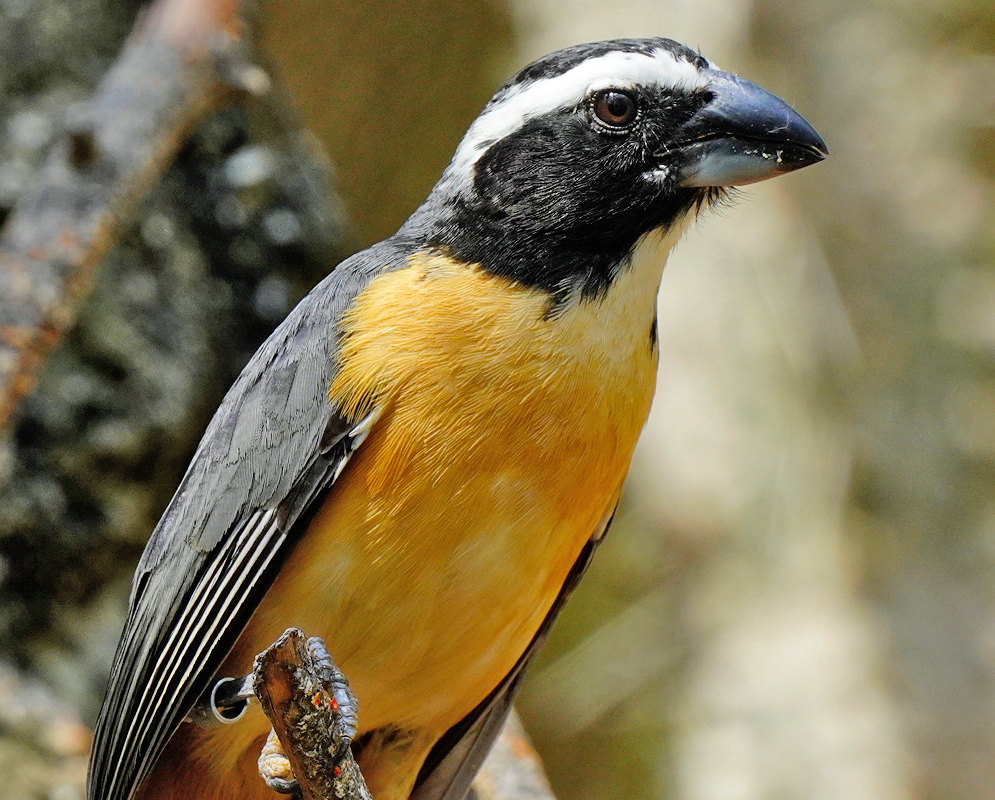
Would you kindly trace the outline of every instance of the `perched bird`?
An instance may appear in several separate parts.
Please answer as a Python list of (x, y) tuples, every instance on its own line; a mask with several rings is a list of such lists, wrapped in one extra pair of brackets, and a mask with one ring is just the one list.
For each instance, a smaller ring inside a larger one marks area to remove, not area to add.
[(665, 258), (632, 260), (635, 246), (657, 230), (668, 253), (697, 213), (733, 186), (765, 179), (823, 160), (828, 150), (815, 130), (783, 101), (669, 39), (615, 40), (572, 47), (532, 62), (501, 88), (469, 129), (436, 187), (396, 234), (343, 262), (298, 305), (252, 358), (218, 409), (141, 559), (93, 746), (88, 788), (89, 800), (272, 798), (256, 771), (256, 758), (270, 726), (256, 705), (229, 727), (203, 728), (182, 721), (218, 677), (250, 673), (253, 658), (291, 625), (322, 638), (359, 697), (358, 758), (375, 800), (456, 800), (463, 797), (507, 710), (522, 673), (607, 528), (653, 395), (657, 361), (656, 298)]

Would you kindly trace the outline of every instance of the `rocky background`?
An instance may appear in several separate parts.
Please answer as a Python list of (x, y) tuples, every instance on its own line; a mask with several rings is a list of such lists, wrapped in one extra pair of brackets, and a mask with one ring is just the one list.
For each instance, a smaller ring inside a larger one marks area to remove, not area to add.
[[(971, 800), (995, 797), (995, 330), (995, 9), (990, 0), (559, 0), (262, 3), (256, 23), (288, 89), (213, 116), (194, 136), (104, 264), (83, 314), (0, 444), (0, 798), (79, 798), (87, 740), (122, 615), (131, 568), (215, 404), (253, 348), (301, 294), (345, 253), (391, 232), (422, 198), (492, 89), (529, 59), (566, 44), (623, 35), (669, 35), (792, 101), (827, 139), (833, 156), (824, 165), (747, 190), (738, 204), (691, 230), (668, 265), (660, 297), (660, 386), (617, 523), (526, 688), (520, 708), (561, 799), (664, 798), (688, 800)], [(87, 96), (116, 55), (140, 5), (106, 0), (0, 0), (0, 219), (15, 205), (63, 125), (67, 106)]]

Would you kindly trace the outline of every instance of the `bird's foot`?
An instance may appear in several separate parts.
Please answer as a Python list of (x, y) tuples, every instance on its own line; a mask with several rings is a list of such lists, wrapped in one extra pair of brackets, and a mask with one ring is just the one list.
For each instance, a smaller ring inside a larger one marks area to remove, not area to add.
[(293, 773), (292, 767), (276, 734), (275, 730), (271, 729), (258, 759), (258, 770), (265, 783), (272, 789), (283, 794), (293, 794), (298, 791), (299, 785)]
[(290, 793), (299, 789), (304, 796), (318, 798), (345, 798), (349, 800), (372, 800), (351, 751), (357, 728), (357, 702), (343, 674), (334, 664), (322, 640), (318, 638), (306, 639), (298, 629), (289, 629), (271, 647), (256, 657), (253, 672), (254, 691), (273, 727), (258, 761), (259, 771), (267, 785), (281, 792)]
[(317, 709), (323, 709), (331, 714), (332, 728), (330, 733), (337, 746), (334, 758), (337, 763), (342, 760), (355, 737), (358, 721), (358, 704), (346, 678), (332, 660), (322, 639), (318, 637), (311, 637), (306, 641), (313, 658), (321, 685), (311, 699), (311, 704)]

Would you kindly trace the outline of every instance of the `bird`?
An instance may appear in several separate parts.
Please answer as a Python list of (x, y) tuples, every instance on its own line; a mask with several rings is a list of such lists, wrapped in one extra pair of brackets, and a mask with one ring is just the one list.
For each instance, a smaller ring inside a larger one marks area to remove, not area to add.
[[(666, 257), (696, 217), (736, 188), (821, 162), (829, 151), (815, 129), (783, 99), (711, 63), (695, 50), (664, 37), (605, 41), (568, 47), (529, 63), (497, 91), (466, 133), (433, 190), (395, 234), (342, 262), (299, 303), (252, 357), (220, 405), (137, 565), (126, 619), (93, 738), (87, 800), (272, 798), (256, 771), (256, 759), (270, 726), (255, 704), (235, 724), (210, 728), (185, 721), (198, 700), (222, 678), (251, 672), (253, 657), (292, 625), (322, 638), (359, 699), (356, 756), (375, 800), (460, 800), (507, 714), (526, 668), (607, 530), (653, 397), (658, 358), (656, 298)], [(652, 237), (656, 257), (633, 259), (637, 245)]]

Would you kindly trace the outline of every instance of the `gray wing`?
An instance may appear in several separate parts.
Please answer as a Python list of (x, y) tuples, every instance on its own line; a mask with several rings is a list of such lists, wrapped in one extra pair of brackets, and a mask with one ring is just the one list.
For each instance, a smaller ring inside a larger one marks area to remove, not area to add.
[(529, 664), (546, 641), (556, 619), (587, 569), (597, 547), (610, 526), (615, 510), (586, 544), (567, 577), (557, 597), (528, 647), (505, 678), (475, 709), (446, 733), (433, 748), (422, 767), (410, 800), (464, 800), (477, 773), (502, 729)]
[(127, 618), (112, 669), (108, 690), (96, 726), (88, 779), (88, 800), (130, 800), (174, 731), (207, 686), (270, 585), (317, 505), (311, 501), (327, 492), (365, 436), (373, 419), (346, 420), (331, 407), (327, 392), (334, 373), (338, 319), (373, 276), (406, 263), (397, 244), (389, 240), (343, 262), (297, 306), (250, 360), (215, 414), (176, 493), (149, 540), (135, 576)]

